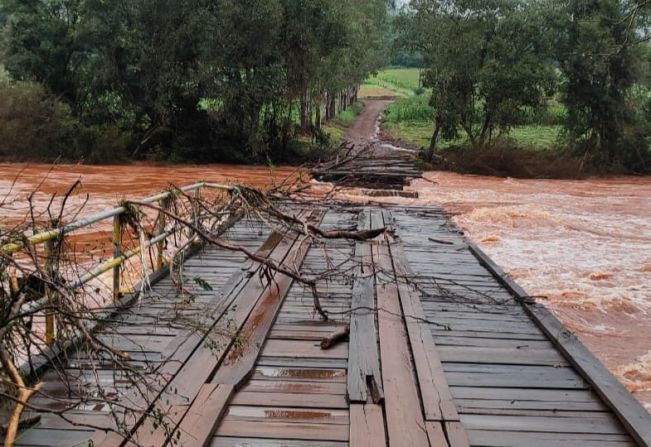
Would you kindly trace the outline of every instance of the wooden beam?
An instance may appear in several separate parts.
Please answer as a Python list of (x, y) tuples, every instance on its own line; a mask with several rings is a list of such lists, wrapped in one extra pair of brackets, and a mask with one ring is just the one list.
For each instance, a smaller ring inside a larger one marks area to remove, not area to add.
[[(385, 397), (385, 407), (389, 446), (414, 447), (430, 446), (420, 405), (420, 401), (416, 381), (413, 373), (405, 325), (402, 316), (397, 284), (378, 277), (376, 288), (378, 307), (379, 337)], [(392, 270), (388, 246), (384, 244), (373, 246), (373, 256), (378, 268), (384, 271)]]
[(186, 414), (182, 421), (178, 430), (178, 438), (175, 438), (174, 445), (189, 447), (207, 447), (212, 442), (212, 436), (218, 425), (235, 391), (235, 386), (228, 384), (205, 384), (202, 387), (195, 401)]
[(529, 316), (536, 323), (579, 373), (593, 388), (612, 410), (627, 430), (639, 445), (645, 447), (651, 446), (651, 415), (600, 361), (590, 352), (588, 348), (555, 317), (544, 305), (535, 303), (523, 289), (518, 285), (487, 255), (474, 243), (468, 242), (471, 251), (485, 268), (503, 285), (509, 290), (522, 305)]
[(350, 447), (386, 447), (387, 443), (384, 422), (383, 410), (381, 405), (371, 404), (351, 404), (350, 409)]
[[(349, 402), (366, 404), (369, 400), (369, 396), (376, 404), (383, 399), (382, 379), (380, 365), (375, 317), (376, 310), (374, 283), (374, 273), (370, 242), (358, 242), (355, 247), (355, 261), (359, 264), (355, 269), (352, 296), (352, 309), (350, 321), (350, 336), (347, 379), (348, 387)], [(359, 213), (358, 231), (371, 230), (371, 212), (367, 209)]]
[(413, 277), (413, 273), (409, 267), (402, 248), (399, 244), (392, 244), (390, 248), (398, 282), (398, 290), (406, 322), (407, 331), (411, 346), (417, 377), (423, 403), (425, 419), (429, 421), (460, 421), (449, 387), (435, 342), (428, 324), (424, 322), (426, 318), (422, 306), (419, 293), (413, 285), (406, 282)]

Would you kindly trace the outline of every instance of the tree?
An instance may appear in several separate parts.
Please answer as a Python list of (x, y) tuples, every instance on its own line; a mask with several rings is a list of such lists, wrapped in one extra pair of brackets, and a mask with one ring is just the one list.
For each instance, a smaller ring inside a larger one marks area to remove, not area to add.
[(572, 0), (566, 4), (564, 39), (559, 47), (560, 53), (558, 58), (566, 80), (563, 87), (563, 100), (568, 110), (568, 120), (566, 124), (568, 134), (586, 154), (593, 152), (597, 163), (612, 166), (617, 164), (636, 169), (643, 168), (649, 157), (648, 133), (645, 129), (640, 112), (640, 104), (635, 101), (633, 88), (641, 79), (641, 48), (639, 44), (648, 38), (644, 23), (644, 11), (649, 2), (633, 2), (622, 0), (598, 0), (588, 1)]
[(405, 49), (420, 52), (424, 58), (423, 86), (433, 89), (431, 103), (435, 110), (435, 127), (427, 158), (433, 157), (439, 138), (455, 138), (462, 129), (474, 148), (482, 148), (491, 142), (495, 136), (509, 131), (524, 107), (540, 108), (554, 87), (555, 75), (551, 61), (549, 33), (540, 14), (540, 8), (528, 1), (496, 0), (415, 0), (397, 23), (400, 28), (399, 41)]
[(74, 114), (84, 125), (100, 127), (111, 125), (130, 133), (132, 157), (143, 157), (150, 153), (162, 154), (166, 158), (180, 154), (190, 159), (206, 161), (223, 160), (226, 155), (241, 160), (263, 159), (286, 150), (298, 133), (312, 131), (314, 119), (318, 126), (326, 97), (331, 113), (337, 96), (345, 108), (355, 97), (356, 87), (371, 72), (384, 65), (385, 29), (390, 2), (386, 0), (217, 0), (213, 2), (194, 0), (35, 0), (29, 1), (7, 0), (1, 11), (9, 17), (7, 68), (15, 79), (40, 82), (48, 92), (67, 102)]

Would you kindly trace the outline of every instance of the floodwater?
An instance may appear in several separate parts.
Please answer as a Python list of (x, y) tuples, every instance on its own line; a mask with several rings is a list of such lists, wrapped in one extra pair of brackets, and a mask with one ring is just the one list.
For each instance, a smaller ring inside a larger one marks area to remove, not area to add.
[(419, 203), (439, 205), (454, 215), (454, 221), (528, 292), (546, 304), (619, 378), (651, 411), (651, 178), (617, 178), (574, 181), (552, 180), (521, 180), (431, 172), (425, 174), (425, 179), (414, 181), (409, 189), (420, 192)]
[[(67, 200), (62, 220), (67, 222), (113, 208), (125, 198), (136, 200), (167, 189), (172, 185), (180, 187), (200, 181), (245, 185), (266, 189), (277, 185), (287, 178), (297, 174), (296, 168), (275, 168), (231, 165), (171, 166), (140, 165), (136, 164), (109, 166), (22, 164), (0, 164), (0, 226), (5, 228), (22, 227), (33, 220), (42, 229), (48, 226), (50, 218), (46, 210), (50, 209), (53, 216), (57, 217), (63, 198), (75, 182), (80, 183)], [(78, 231), (66, 238), (67, 251), (73, 254), (75, 264), (83, 263), (94, 266), (112, 257), (111, 232), (112, 225), (111, 220), (106, 220)], [(141, 259), (133, 259), (124, 275), (125, 287), (133, 286), (133, 279), (140, 277)], [(110, 273), (98, 278), (103, 293), (108, 289)], [(125, 236), (124, 247), (139, 245), (139, 240)], [(100, 296), (97, 304), (102, 305), (106, 300), (106, 296)]]
[[(547, 180), (520, 180), (430, 172), (407, 188), (419, 192), (420, 199), (385, 198), (387, 202), (440, 206), (454, 215), (456, 223), (531, 294), (545, 303), (614, 373), (651, 411), (651, 178), (620, 178), (573, 181)], [(4, 223), (24, 217), (26, 197), (36, 189), (41, 191), (36, 197), (41, 205), (46, 204), (52, 193), (64, 193), (78, 178), (83, 183), (71, 201), (83, 209), (82, 214), (89, 214), (114, 206), (124, 197), (140, 197), (162, 190), (172, 183), (178, 186), (201, 180), (222, 183), (244, 183), (264, 188), (273, 184), (272, 174), (278, 182), (293, 173), (293, 169), (281, 168), (271, 173), (268, 168), (244, 166), (184, 166), (180, 167), (139, 165), (93, 167), (69, 165), (52, 168), (48, 165), (24, 165), (0, 164), (0, 204), (16, 178), (11, 195), (17, 200), (6, 202), (0, 209), (0, 216)]]

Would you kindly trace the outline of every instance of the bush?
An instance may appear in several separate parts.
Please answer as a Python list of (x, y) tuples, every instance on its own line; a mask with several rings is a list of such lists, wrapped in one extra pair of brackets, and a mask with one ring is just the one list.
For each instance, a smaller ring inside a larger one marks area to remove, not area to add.
[(75, 122), (68, 108), (63, 104), (53, 99), (48, 97), (41, 86), (35, 83), (27, 82), (12, 82), (5, 78), (0, 81), (0, 155), (10, 158), (20, 159), (45, 158), (49, 160), (54, 159), (62, 152), (68, 150), (71, 146), (71, 137), (74, 133)]
[(5, 76), (0, 76), (0, 157), (14, 161), (24, 161), (28, 160), (51, 161), (58, 159), (75, 161), (82, 160), (92, 163), (123, 161), (126, 149), (131, 141), (130, 136), (114, 126), (85, 126), (76, 119), (67, 105), (48, 94), (41, 85), (33, 82), (12, 82)]

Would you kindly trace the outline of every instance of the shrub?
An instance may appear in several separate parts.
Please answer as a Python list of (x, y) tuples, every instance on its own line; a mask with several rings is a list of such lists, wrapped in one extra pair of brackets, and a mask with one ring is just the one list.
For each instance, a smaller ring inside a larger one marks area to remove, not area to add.
[(51, 161), (58, 159), (78, 161), (82, 160), (92, 163), (123, 161), (131, 139), (129, 134), (112, 125), (94, 126), (85, 126), (76, 119), (67, 105), (48, 94), (40, 84), (32, 82), (13, 82), (6, 77), (0, 75), (0, 157), (14, 161), (24, 161), (28, 160)]
[(15, 160), (40, 158), (52, 160), (60, 156), (68, 157), (75, 147), (73, 139), (78, 122), (73, 118), (70, 110), (66, 105), (47, 95), (42, 86), (32, 82), (12, 82), (5, 78), (0, 81), (0, 155)]

